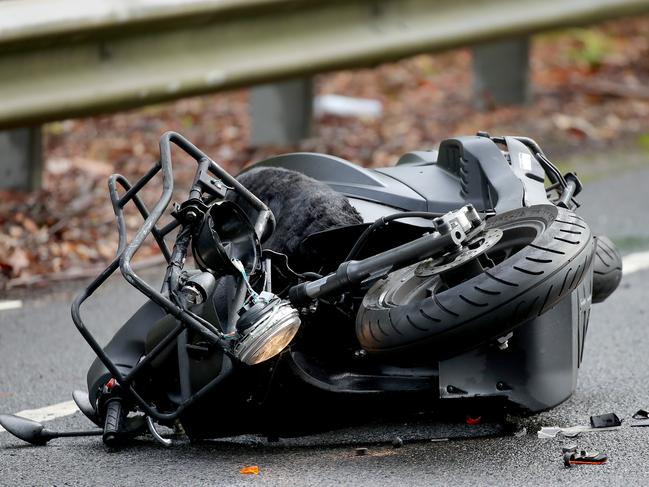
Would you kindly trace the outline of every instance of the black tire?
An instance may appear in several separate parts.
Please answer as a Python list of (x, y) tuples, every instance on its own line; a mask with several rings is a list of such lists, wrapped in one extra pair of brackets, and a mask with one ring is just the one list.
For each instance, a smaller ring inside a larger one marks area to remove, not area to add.
[(616, 290), (622, 278), (622, 258), (615, 244), (607, 236), (596, 236), (596, 243), (595, 256), (593, 264), (593, 284), (592, 303), (598, 303), (602, 302)]
[(487, 228), (497, 228), (503, 230), (501, 242), (487, 252), (496, 265), (450, 288), (443, 286), (440, 277), (419, 277), (415, 275), (416, 265), (395, 272), (372, 287), (365, 296), (357, 316), (356, 334), (361, 346), (370, 353), (393, 353), (413, 350), (420, 347), (427, 355), (442, 357), (454, 355), (506, 334), (520, 324), (544, 312), (573, 291), (589, 273), (594, 253), (594, 240), (587, 224), (573, 212), (550, 205), (539, 205), (507, 212), (488, 219)]

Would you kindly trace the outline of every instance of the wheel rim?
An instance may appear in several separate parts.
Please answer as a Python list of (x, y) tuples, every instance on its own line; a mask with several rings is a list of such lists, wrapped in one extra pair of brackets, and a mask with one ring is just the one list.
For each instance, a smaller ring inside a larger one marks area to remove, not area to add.
[(392, 307), (400, 306), (451, 289), (455, 286), (472, 278), (485, 271), (493, 268), (510, 258), (533, 242), (546, 228), (546, 222), (540, 218), (530, 217), (525, 217), (518, 220), (501, 222), (497, 222), (486, 231), (497, 230), (500, 235), (496, 237), (493, 233), (488, 237), (495, 241), (488, 242), (483, 252), (472, 252), (477, 249), (468, 248), (465, 252), (470, 253), (471, 258), (458, 260), (458, 266), (451, 266), (448, 262), (441, 265), (446, 269), (441, 272), (421, 272), (422, 263), (418, 263), (391, 274), (386, 279), (381, 286), (378, 302), (381, 306)]

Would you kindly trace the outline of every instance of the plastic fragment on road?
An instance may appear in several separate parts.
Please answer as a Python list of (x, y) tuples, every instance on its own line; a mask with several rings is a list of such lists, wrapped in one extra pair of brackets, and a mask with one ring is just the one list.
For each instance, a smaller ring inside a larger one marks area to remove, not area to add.
[(522, 437), (527, 435), (527, 429), (526, 427), (522, 427), (521, 429), (515, 431), (513, 434), (516, 437)]
[(590, 426), (586, 425), (579, 425), (568, 427), (561, 427), (557, 426), (543, 427), (538, 431), (537, 436), (544, 439), (553, 438), (559, 435), (570, 438), (573, 438), (583, 433), (602, 431), (609, 431), (621, 428), (622, 420), (614, 413), (607, 413), (600, 415), (594, 415), (590, 417)]
[(609, 457), (604, 453), (596, 452), (578, 451), (576, 446), (565, 447), (562, 449), (564, 465), (567, 469), (574, 465), (600, 465), (606, 463)]
[(640, 409), (633, 414), (632, 417), (635, 421), (630, 424), (631, 427), (645, 427), (649, 426), (649, 412), (643, 409)]
[(368, 448), (360, 447), (362, 448), (356, 448), (355, 451), (355, 455), (358, 456), (365, 456), (368, 452)]
[(606, 414), (598, 415), (594, 415), (590, 417), (590, 422), (592, 427), (598, 429), (619, 426), (623, 423), (615, 413), (608, 413)]
[(538, 431), (537, 436), (538, 438), (547, 439), (554, 438), (559, 435), (570, 438), (576, 437), (582, 433), (586, 433), (617, 430), (621, 428), (621, 426), (607, 427), (593, 428), (592, 426), (584, 425), (576, 425), (578, 426), (566, 427), (551, 426), (549, 427), (543, 427)]
[(247, 466), (240, 469), (240, 473), (246, 475), (259, 475), (260, 471), (258, 466), (254, 465), (255, 466)]

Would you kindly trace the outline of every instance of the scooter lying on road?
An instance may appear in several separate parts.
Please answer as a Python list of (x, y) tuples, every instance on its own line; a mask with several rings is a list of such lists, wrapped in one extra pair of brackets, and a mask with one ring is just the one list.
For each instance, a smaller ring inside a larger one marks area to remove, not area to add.
[[(536, 412), (553, 407), (568, 398), (575, 389), (592, 302), (601, 302), (616, 289), (621, 277), (621, 257), (608, 237), (593, 237), (587, 223), (574, 212), (581, 185), (575, 174), (562, 175), (533, 140), (521, 137), (492, 137), (487, 133), (444, 140), (437, 151), (408, 152), (392, 167), (368, 170), (327, 154), (291, 153), (259, 162), (234, 178), (179, 134), (167, 132), (160, 140), (160, 160), (134, 185), (120, 174), (109, 177), (109, 190), (119, 233), (119, 247), (114, 261), (75, 299), (71, 318), (97, 356), (87, 375), (88, 393), (76, 391), (73, 396), (81, 411), (100, 428), (86, 432), (54, 432), (28, 420), (6, 415), (0, 417), (3, 428), (36, 445), (58, 436), (101, 435), (107, 445), (116, 446), (147, 431), (165, 445), (171, 442), (159, 433), (158, 425), (180, 428), (191, 440), (254, 433), (275, 437), (302, 435), (368, 420), (443, 409)], [(102, 348), (81, 317), (80, 307), (118, 268), (126, 280), (149, 299)], [(160, 291), (134, 272), (131, 260), (149, 236), (155, 239), (168, 264)], [(172, 143), (196, 161), (197, 167), (186, 201), (173, 205)], [(145, 220), (133, 238), (127, 242), (123, 208), (132, 202)], [(154, 207), (148, 209), (139, 192), (161, 173), (163, 192)]]

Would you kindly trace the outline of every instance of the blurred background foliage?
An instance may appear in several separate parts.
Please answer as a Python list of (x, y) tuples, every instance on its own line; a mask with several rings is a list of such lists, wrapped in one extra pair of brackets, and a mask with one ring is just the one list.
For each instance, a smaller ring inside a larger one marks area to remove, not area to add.
[[(313, 136), (296, 146), (253, 146), (249, 145), (248, 89), (192, 98), (117, 114), (49, 123), (44, 128), (45, 175), (42, 191), (27, 194), (5, 191), (0, 193), (0, 288), (35, 284), (93, 272), (111, 259), (116, 247), (116, 234), (105, 183), (106, 177), (115, 171), (136, 179), (157, 157), (159, 135), (168, 130), (178, 130), (233, 174), (248, 164), (274, 154), (297, 150), (327, 152), (367, 166), (391, 165), (405, 151), (436, 147), (443, 138), (485, 130), (495, 134), (523, 134), (537, 139), (550, 156), (568, 168), (573, 155), (579, 154), (579, 161), (589, 161), (589, 154), (607, 153), (614, 165), (616, 148), (649, 152), (649, 16), (609, 22), (598, 26), (540, 34), (532, 38), (530, 58), (532, 102), (525, 106), (490, 107), (484, 111), (474, 109), (470, 49), (459, 49), (433, 55), (422, 55), (370, 69), (342, 71), (319, 75), (315, 79), (316, 92), (374, 99), (382, 102), (383, 115), (376, 118), (321, 116), (314, 120)], [(186, 181), (194, 172), (188, 163), (177, 170), (179, 182)], [(126, 219), (131, 229), (138, 227), (138, 216), (130, 213)], [(144, 256), (155, 254), (153, 246), (145, 250)]]

